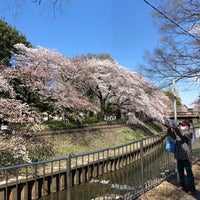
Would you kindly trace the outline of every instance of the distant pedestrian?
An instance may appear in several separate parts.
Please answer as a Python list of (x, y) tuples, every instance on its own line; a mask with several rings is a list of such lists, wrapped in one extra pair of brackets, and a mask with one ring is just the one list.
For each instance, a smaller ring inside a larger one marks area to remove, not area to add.
[[(195, 187), (194, 178), (192, 170), (192, 144), (193, 132), (190, 131), (190, 122), (186, 120), (184, 120), (176, 127), (168, 127), (167, 134), (171, 137), (175, 139), (175, 151), (174, 156), (176, 160), (177, 158), (177, 168), (179, 176), (180, 182), (180, 188), (189, 193), (191, 193), (195, 192)], [(185, 169), (186, 171), (188, 181), (188, 185), (186, 183), (184, 171)]]
[(112, 125), (112, 116), (108, 116), (106, 117), (107, 123), (108, 125)]

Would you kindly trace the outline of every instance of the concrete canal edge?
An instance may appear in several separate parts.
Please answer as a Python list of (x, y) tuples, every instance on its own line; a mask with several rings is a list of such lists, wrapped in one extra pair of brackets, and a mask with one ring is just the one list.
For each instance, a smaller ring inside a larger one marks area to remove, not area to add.
[[(73, 155), (64, 159), (67, 164), (66, 168), (64, 169), (58, 165), (58, 170), (55, 166), (53, 171), (51, 167), (48, 172), (47, 168), (40, 169), (40, 170), (36, 168), (36, 164), (32, 166), (35, 170), (35, 174), (31, 177), (27, 176), (22, 176), (18, 173), (18, 169), (15, 169), (17, 173), (15, 178), (6, 180), (4, 183), (0, 183), (0, 199), (5, 200), (13, 200), (18, 199), (23, 200), (36, 199), (49, 194), (54, 193), (60, 190), (69, 189), (71, 186), (89, 181), (91, 178), (95, 178), (104, 173), (110, 171), (114, 171), (131, 163), (141, 158), (141, 156), (147, 155), (151, 153), (161, 146), (163, 145), (163, 140), (165, 139), (165, 135), (163, 134), (140, 140), (137, 142), (131, 143), (129, 144), (130, 148), (127, 148), (127, 145), (117, 147), (117, 151), (115, 153), (115, 149), (110, 149), (106, 157), (99, 157), (99, 152), (91, 152), (93, 159), (97, 153), (97, 159), (92, 161), (88, 160), (88, 162), (83, 161), (79, 162), (77, 159), (75, 165), (72, 164)], [(46, 162), (41, 165), (46, 167)], [(82, 155), (80, 155), (80, 159), (83, 160)], [(59, 161), (60, 160), (56, 160), (55, 163)], [(5, 175), (7, 172), (5, 169)], [(24, 166), (26, 170), (26, 166)]]

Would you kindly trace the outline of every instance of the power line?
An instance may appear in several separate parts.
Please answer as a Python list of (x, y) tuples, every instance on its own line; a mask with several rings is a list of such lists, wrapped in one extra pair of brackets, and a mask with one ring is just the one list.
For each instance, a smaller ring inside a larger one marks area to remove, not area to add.
[(186, 30), (181, 26), (178, 24), (173, 20), (166, 15), (161, 11), (154, 6), (146, 0), (143, 1), (155, 10), (162, 15), (167, 19), (178, 27), (188, 35), (195, 39), (196, 41), (200, 42), (200, 40), (192, 34)]

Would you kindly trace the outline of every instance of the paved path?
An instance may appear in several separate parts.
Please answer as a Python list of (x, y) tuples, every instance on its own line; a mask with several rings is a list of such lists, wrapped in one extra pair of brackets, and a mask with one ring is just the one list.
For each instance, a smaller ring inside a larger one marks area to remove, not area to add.
[(188, 193), (184, 194), (182, 197), (181, 196), (179, 200), (200, 200), (200, 181), (196, 186), (196, 192), (194, 194), (190, 195), (186, 194)]
[(193, 164), (193, 171), (195, 179), (196, 191), (194, 194), (189, 194), (181, 190), (178, 190), (177, 177), (176, 175), (170, 178), (146, 193), (138, 198), (138, 200), (181, 200), (200, 200), (200, 160)]

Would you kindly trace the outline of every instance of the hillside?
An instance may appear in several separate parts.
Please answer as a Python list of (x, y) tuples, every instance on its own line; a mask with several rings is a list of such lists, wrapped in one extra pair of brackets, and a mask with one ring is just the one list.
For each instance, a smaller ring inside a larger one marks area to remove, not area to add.
[(162, 132), (164, 127), (158, 123), (149, 123), (142, 126), (127, 126), (123, 125), (101, 126), (87, 128), (64, 131), (51, 134), (50, 132), (36, 137), (42, 137), (46, 142), (51, 143), (54, 153), (54, 157), (59, 157), (68, 154), (74, 154), (88, 152), (98, 150), (105, 148), (112, 147), (127, 143), (132, 141), (137, 140), (143, 137), (153, 135)]
[(118, 125), (111, 125), (95, 126), (84, 128), (80, 128), (68, 129), (57, 131), (50, 131), (24, 132), (17, 132), (2, 138), (1, 134), (0, 143), (1, 148), (0, 155), (0, 167), (21, 164), (25, 162), (33, 162), (55, 158), (61, 157), (70, 154), (79, 154), (116, 146), (128, 143), (139, 139), (143, 137), (153, 135), (162, 132), (164, 128), (162, 125), (156, 122), (151, 122), (140, 125), (134, 126)]

